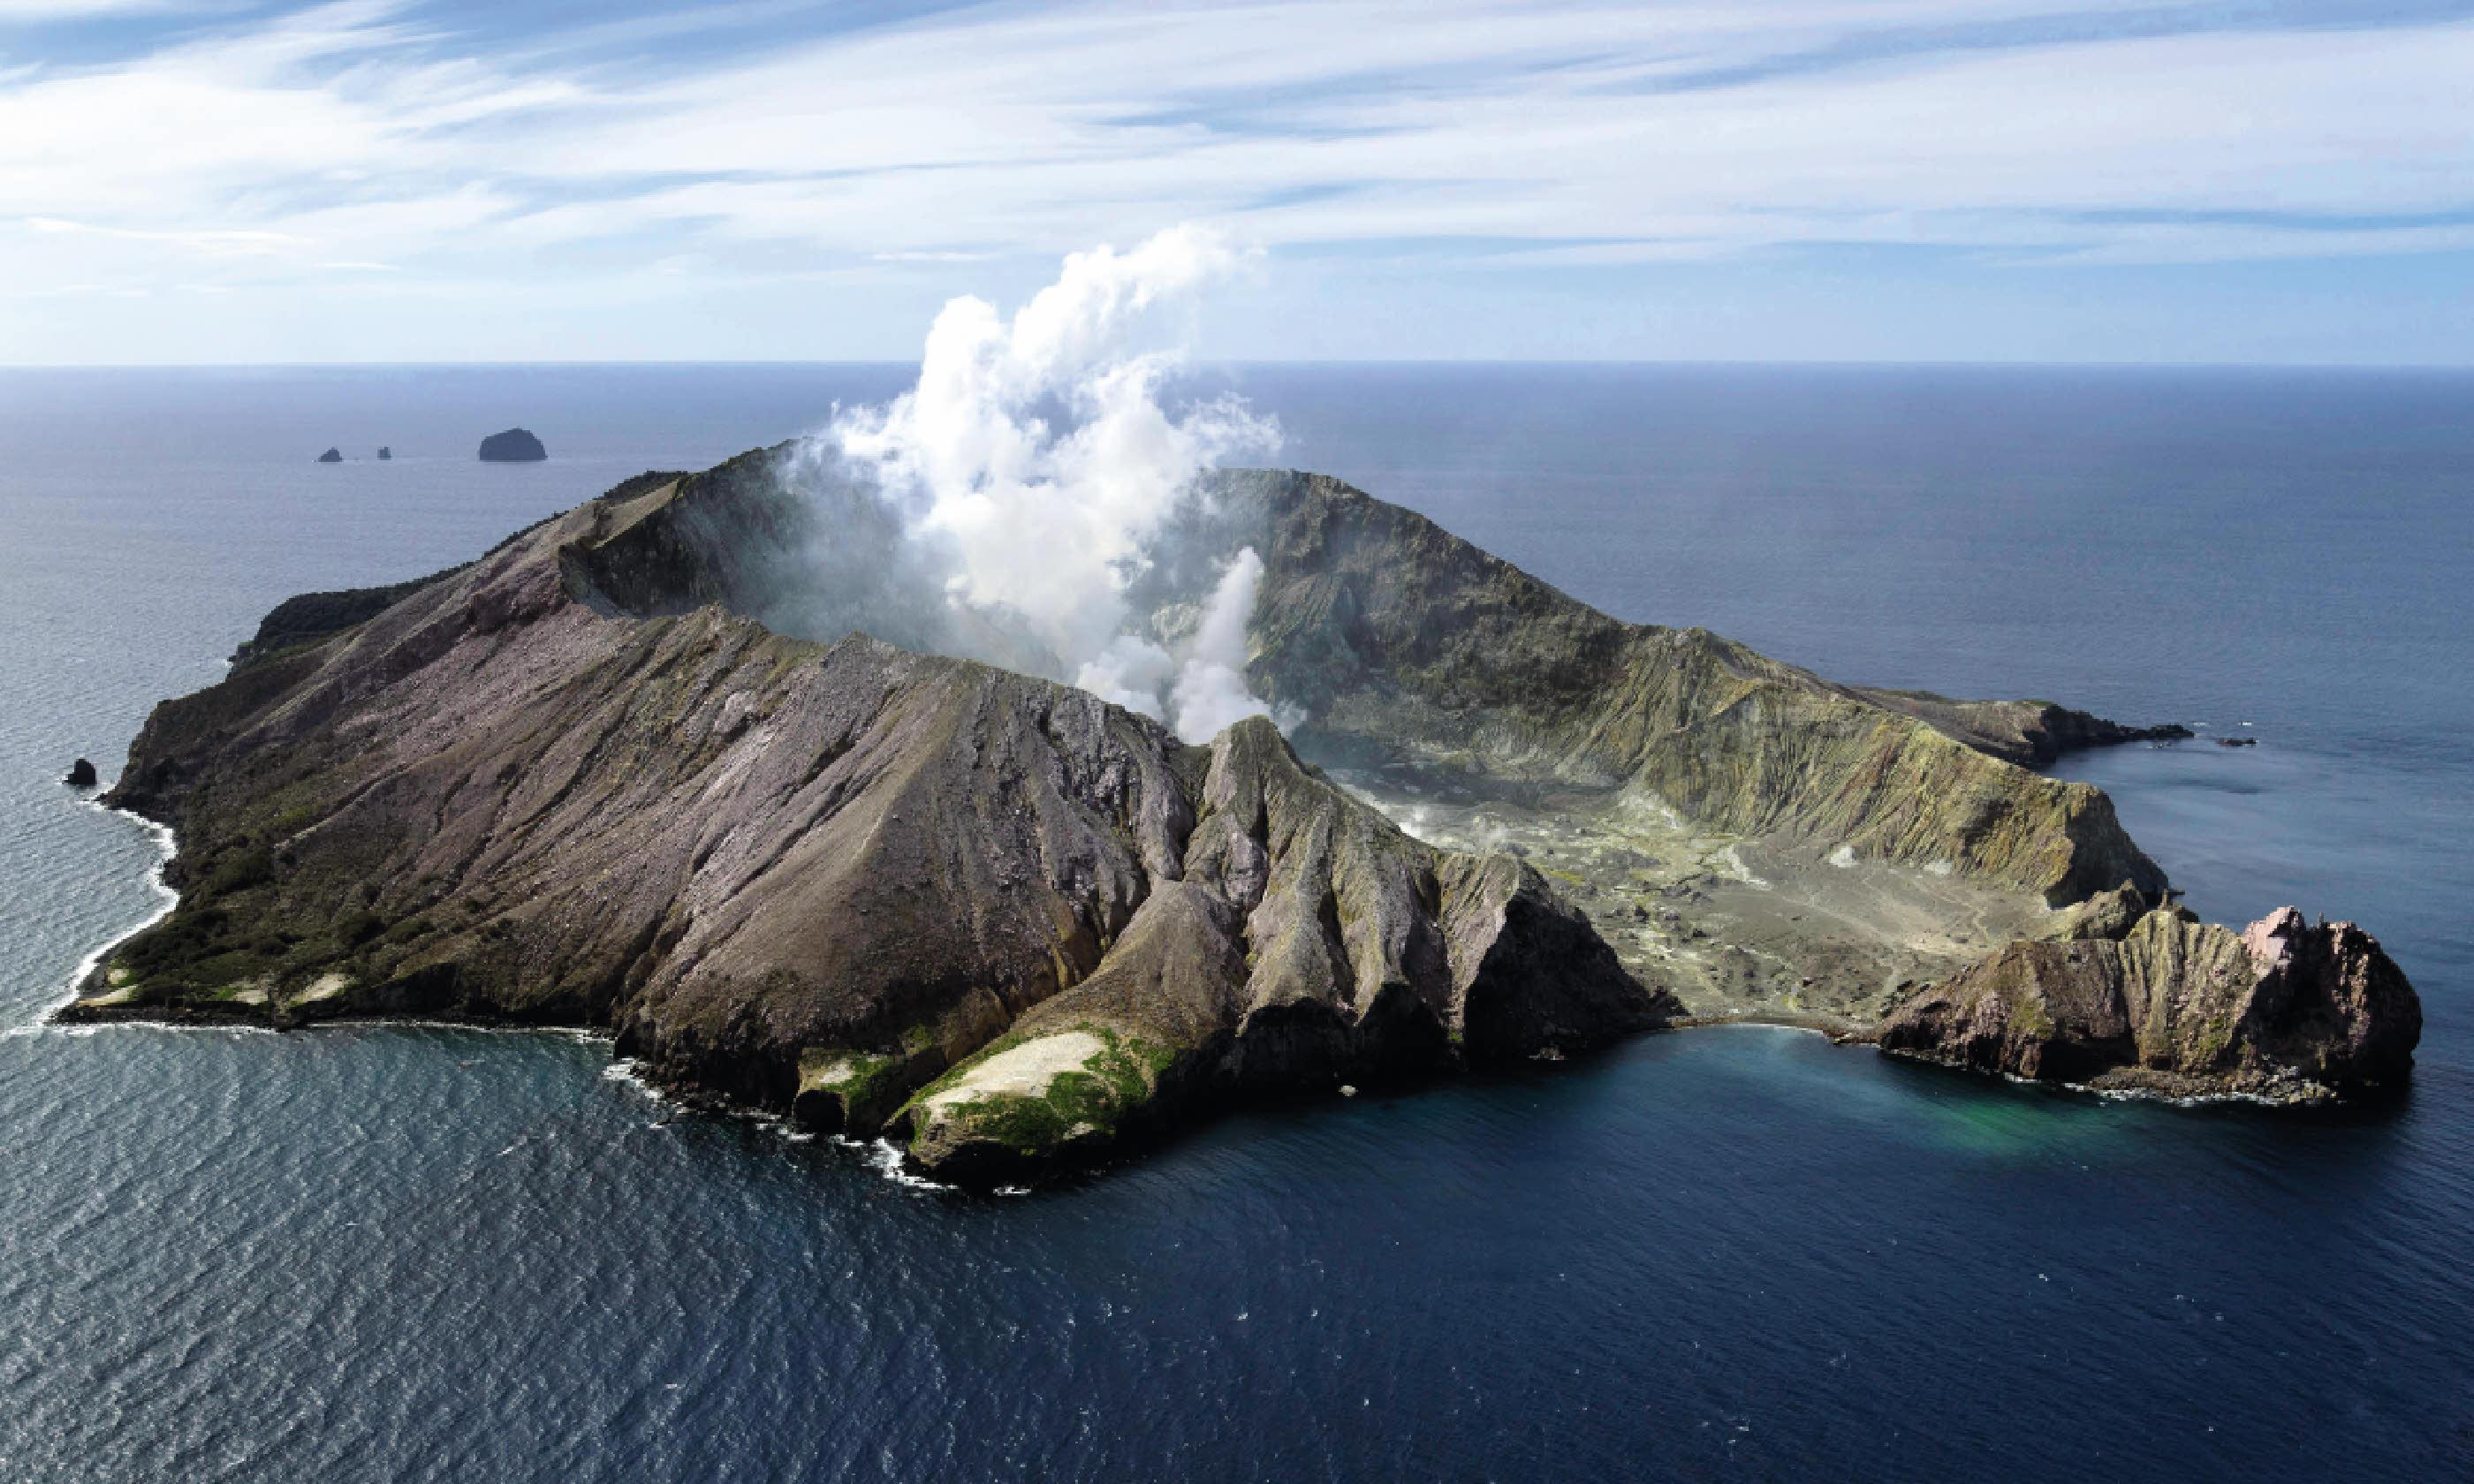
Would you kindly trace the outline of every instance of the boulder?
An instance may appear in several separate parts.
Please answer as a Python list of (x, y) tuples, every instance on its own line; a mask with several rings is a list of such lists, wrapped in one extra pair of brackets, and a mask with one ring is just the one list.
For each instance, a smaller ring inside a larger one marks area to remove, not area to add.
[(489, 435), (481, 441), (477, 456), (481, 462), (541, 462), (547, 458), (546, 447), (532, 432), (520, 427)]

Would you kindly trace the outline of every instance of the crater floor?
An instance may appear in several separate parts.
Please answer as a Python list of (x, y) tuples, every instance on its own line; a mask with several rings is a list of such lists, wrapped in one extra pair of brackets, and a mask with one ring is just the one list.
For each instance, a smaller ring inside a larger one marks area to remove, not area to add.
[(1635, 792), (1578, 789), (1549, 792), (1491, 787), (1481, 780), (1395, 764), (1377, 772), (1330, 768), (1330, 778), (1419, 838), (1448, 849), (1520, 854), (1586, 914), (1630, 971), (1674, 993), (1697, 1019), (1771, 1018), (1849, 1031), (1872, 1024), (1921, 985), (1941, 981), (1999, 944), (2031, 936), (2050, 912), (2032, 897), (1938, 869), (1873, 860), (1779, 838), (1745, 837), (1697, 827)]

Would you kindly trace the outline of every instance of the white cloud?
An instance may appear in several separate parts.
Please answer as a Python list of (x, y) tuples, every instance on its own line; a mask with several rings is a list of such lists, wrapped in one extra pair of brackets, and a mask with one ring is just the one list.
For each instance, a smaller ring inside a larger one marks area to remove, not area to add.
[[(968, 296), (949, 302), (931, 324), (915, 386), (883, 408), (848, 409), (811, 455), (861, 471), (950, 565), (954, 601), (1012, 615), (1068, 668), (1123, 658), (1104, 657), (1122, 627), (1125, 574), (1195, 474), (1232, 454), (1275, 448), (1276, 429), (1231, 401), (1176, 409), (1160, 394), (1180, 356), (1175, 316), (1203, 285), (1240, 270), (1243, 258), (1213, 231), (1184, 224), (1122, 252), (1104, 247), (1067, 256), (1060, 275), (1006, 321), (989, 301)], [(1123, 679), (1088, 686), (1111, 695)]]
[[(2056, 36), (2052, 0), (1785, 0), (1785, 4), (1431, 1), (988, 7), (806, 37), (774, 37), (760, 51), (662, 56), (692, 13), (487, 46), (418, 23), (390, 0), (203, 24), (195, 15), (153, 50), (111, 63), (0, 71), (0, 296), (56, 293), (71, 283), (223, 283), (270, 290), (361, 263), (427, 281), (558, 291), (857, 270), (954, 282), (958, 266), (1139, 239), (1165, 222), (1209, 218), (1273, 251), (1416, 254), (1427, 261), (1534, 272), (1541, 267), (1731, 256), (1786, 244), (1856, 243), (1980, 249), (2000, 261), (2185, 262), (2462, 249), (2474, 203), (2474, 24)], [(0, 0), (0, 15), (63, 17), (78, 7)], [(2150, 22), (2174, 8), (2080, 1), (2073, 14), (2134, 9)]]
[(184, 0), (0, 0), (0, 25), (36, 22), (52, 23), (93, 18), (111, 14), (177, 10), (184, 8)]

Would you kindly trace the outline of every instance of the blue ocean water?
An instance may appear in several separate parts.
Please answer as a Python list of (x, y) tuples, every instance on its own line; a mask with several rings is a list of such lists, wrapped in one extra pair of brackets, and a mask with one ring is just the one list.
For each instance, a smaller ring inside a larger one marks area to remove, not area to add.
[[(1813, 1478), (2444, 1478), (2474, 1469), (2474, 374), (1713, 368), (1236, 368), (1220, 375), (1283, 420), (1287, 462), (1350, 477), (1626, 618), (1705, 625), (1842, 680), (2051, 699), (2259, 737), (2258, 748), (2129, 749), (2074, 759), (2205, 914), (2240, 921), (2286, 900), (2370, 925), (2423, 990), (2429, 1022), (2413, 1090), (2399, 1106), (2321, 1115), (2116, 1104), (1989, 1083), (1758, 1027), (1656, 1036), (1581, 1064), (1394, 1097), (1303, 1103), (1221, 1120), (1140, 1164), (1029, 1199), (978, 1201), (896, 1185), (853, 1153), (749, 1122), (673, 1113), (607, 1071), (605, 1045), (556, 1036), (367, 1025), (303, 1034), (38, 1027), (80, 958), (154, 909), (149, 837), (54, 781), (79, 753), (112, 772), (153, 701), (197, 687), (280, 596), (431, 571), (645, 467), (696, 467), (900, 387), (901, 367), (0, 372), (0, 1479)], [(550, 445), (546, 466), (478, 466), (479, 435), (521, 421)]]

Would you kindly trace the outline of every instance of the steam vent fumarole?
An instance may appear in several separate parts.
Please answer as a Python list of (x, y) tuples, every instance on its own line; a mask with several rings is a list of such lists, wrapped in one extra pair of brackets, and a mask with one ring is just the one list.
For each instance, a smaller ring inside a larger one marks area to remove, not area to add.
[(1407, 1082), (1474, 1065), (1565, 1055), (1689, 1018), (1777, 1017), (1981, 1070), (2118, 1089), (2302, 1103), (2395, 1084), (2408, 1074), (2421, 1018), (2413, 990), (2367, 933), (2284, 911), (2240, 931), (2193, 920), (2097, 791), (2032, 771), (2064, 750), (2147, 735), (2041, 702), (1968, 702), (1834, 684), (1709, 634), (1614, 621), (1399, 508), (1312, 474), (1229, 471), (1206, 477), (1128, 594), (1145, 637), (1176, 642), (1238, 549), (1262, 557), (1246, 679), (1290, 726), (1256, 717), (1189, 746), (1152, 720), (1032, 674), (916, 651), (900, 594), (864, 587), (795, 603), (782, 574), (838, 542), (854, 574), (896, 533), (856, 494), (843, 509), (785, 493), (770, 452), (694, 475), (648, 474), (518, 535), (471, 564), (390, 588), (295, 597), (272, 611), (221, 683), (154, 710), (109, 801), (176, 828), (178, 909), (107, 956), (62, 1017), (309, 1021), (408, 1014), (608, 1028), (654, 1080), (690, 1098), (783, 1113), (820, 1130), (897, 1140), (914, 1168), (964, 1185), (1015, 1181), (1127, 1149), (1210, 1110), (1275, 1089)]

